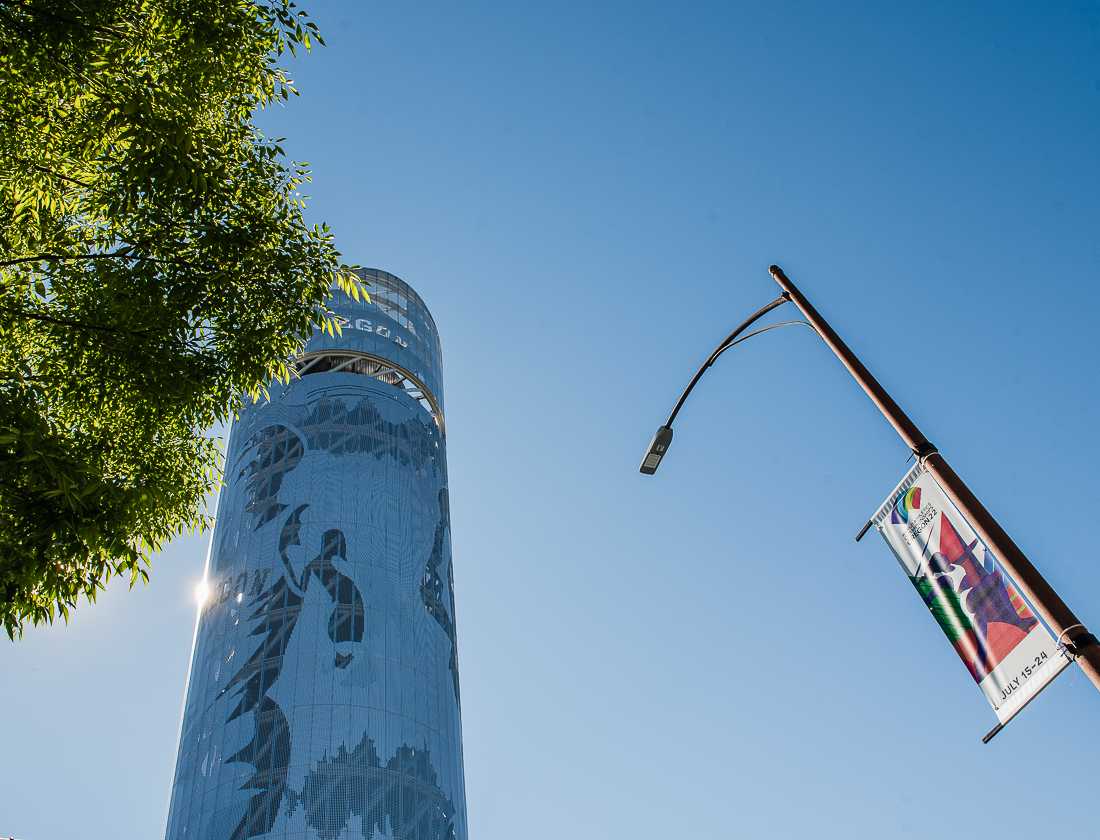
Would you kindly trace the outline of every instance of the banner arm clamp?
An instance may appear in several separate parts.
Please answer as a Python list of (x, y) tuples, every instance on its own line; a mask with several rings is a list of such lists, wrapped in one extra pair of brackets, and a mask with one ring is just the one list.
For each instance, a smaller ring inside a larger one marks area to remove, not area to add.
[[(1090, 632), (1082, 625), (1079, 624), (1069, 628), (1061, 633), (1058, 641), (1065, 649), (1070, 654), (1076, 659), (1082, 654), (1083, 650), (1093, 645), (1100, 644), (1100, 640), (1094, 634)], [(1085, 632), (1063, 642), (1062, 639), (1068, 632), (1078, 627)]]
[(863, 526), (855, 537), (855, 542), (859, 542), (866, 534), (869, 531), (873, 524), (873, 520), (868, 520)]
[(925, 440), (917, 445), (911, 450), (913, 455), (919, 463), (923, 463), (924, 460), (934, 454), (938, 454), (938, 447), (929, 441)]

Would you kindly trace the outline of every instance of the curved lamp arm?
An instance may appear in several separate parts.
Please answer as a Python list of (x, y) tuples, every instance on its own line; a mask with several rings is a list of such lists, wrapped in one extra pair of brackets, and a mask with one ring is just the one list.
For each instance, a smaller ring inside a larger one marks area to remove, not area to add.
[(723, 346), (715, 353), (714, 357), (715, 361), (723, 352), (735, 346), (756, 336), (778, 328), (800, 325), (805, 326), (816, 333), (813, 327), (808, 321), (795, 319), (773, 323), (745, 334)]
[(747, 335), (741, 336), (751, 325), (769, 312), (791, 300), (789, 295), (785, 290), (780, 296), (755, 312), (726, 337), (699, 368), (677, 401), (665, 424), (658, 429), (643, 459), (640, 470), (644, 474), (650, 475), (655, 473), (672, 439), (672, 424), (689, 395), (708, 368), (713, 365), (717, 358), (730, 347), (757, 334), (779, 326), (785, 326), (792, 321), (763, 328)]

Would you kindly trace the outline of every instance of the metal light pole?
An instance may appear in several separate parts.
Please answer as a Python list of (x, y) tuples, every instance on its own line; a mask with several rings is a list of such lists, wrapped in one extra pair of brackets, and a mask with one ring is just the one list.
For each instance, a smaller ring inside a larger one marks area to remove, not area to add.
[[(754, 321), (789, 300), (799, 309), (808, 323), (837, 357), (926, 469), (934, 478), (996, 556), (1001, 564), (1072, 655), (1093, 685), (1100, 691), (1100, 644), (1044, 578), (938, 451), (779, 267), (772, 264), (770, 272), (782, 290), (781, 296), (756, 312), (724, 340), (699, 369), (679, 399), (666, 424), (659, 428), (642, 463), (641, 473), (654, 474), (672, 440), (672, 423), (687, 397), (702, 375), (726, 349), (751, 336), (780, 325), (771, 325), (738, 338)], [(856, 540), (871, 526), (868, 522)]]
[(769, 270), (775, 280), (884, 416), (993, 552), (1001, 564), (1052, 629), (1059, 641), (1065, 644), (1093, 685), (1100, 691), (1100, 644), (1029, 560), (943, 457), (786, 275), (778, 265), (772, 265)]

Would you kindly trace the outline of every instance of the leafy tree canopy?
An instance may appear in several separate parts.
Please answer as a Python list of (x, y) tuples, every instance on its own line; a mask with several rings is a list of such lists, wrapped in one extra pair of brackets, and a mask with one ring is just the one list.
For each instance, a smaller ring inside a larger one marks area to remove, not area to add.
[(309, 178), (305, 165), (288, 162), (277, 140), (265, 137), (252, 122), (256, 110), (295, 94), (281, 63), (286, 54), (321, 41), (312, 22), (288, 0), (0, 0), (0, 620), (11, 638), (27, 625), (67, 616), (81, 595), (91, 599), (114, 574), (147, 580), (148, 557), (176, 533), (205, 526), (204, 499), (220, 476), (220, 449), (207, 430), (264, 392), (264, 382), (288, 377), (287, 361), (316, 328), (336, 328), (325, 301), (334, 283), (358, 297), (355, 275), (341, 263), (328, 228), (306, 225), (299, 188)]

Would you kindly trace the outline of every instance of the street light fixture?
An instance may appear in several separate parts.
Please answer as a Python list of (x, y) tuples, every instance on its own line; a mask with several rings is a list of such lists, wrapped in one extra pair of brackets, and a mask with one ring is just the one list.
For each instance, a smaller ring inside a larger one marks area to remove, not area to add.
[(662, 425), (658, 429), (653, 438), (643, 459), (640, 469), (641, 474), (651, 475), (655, 473), (673, 437), (673, 429), (668, 425)]

